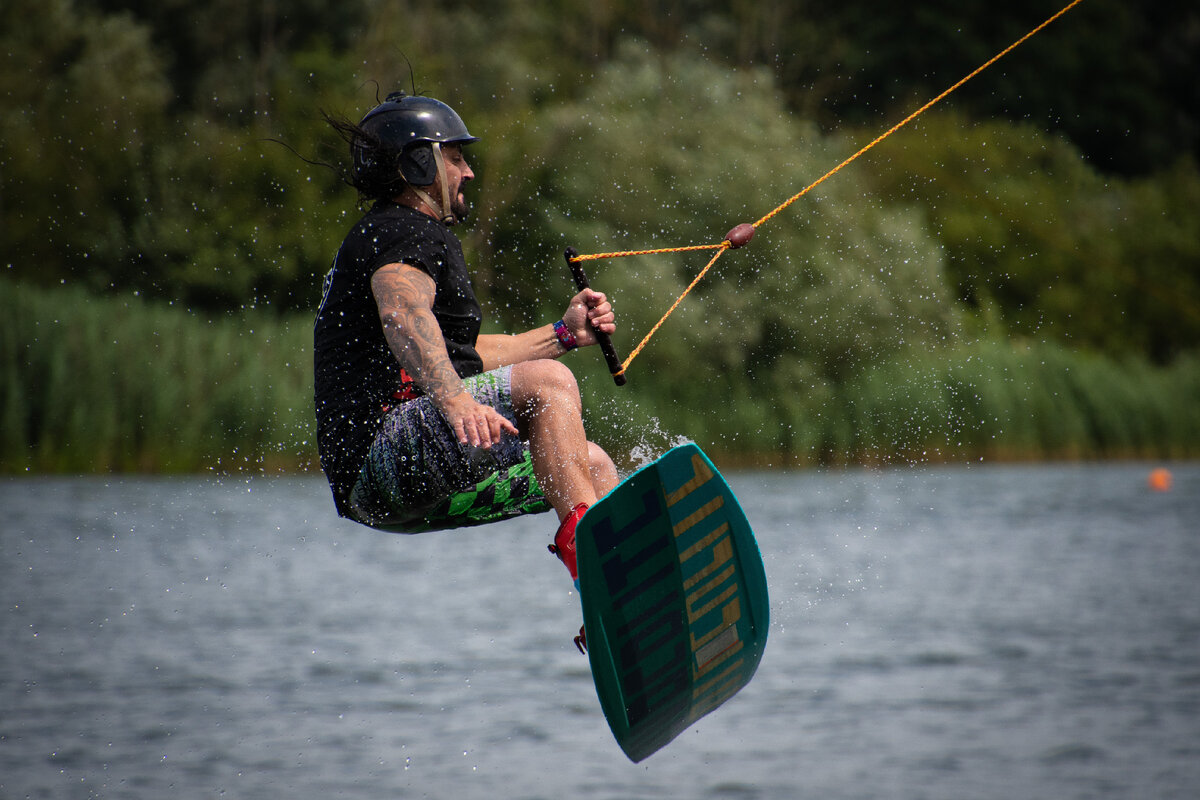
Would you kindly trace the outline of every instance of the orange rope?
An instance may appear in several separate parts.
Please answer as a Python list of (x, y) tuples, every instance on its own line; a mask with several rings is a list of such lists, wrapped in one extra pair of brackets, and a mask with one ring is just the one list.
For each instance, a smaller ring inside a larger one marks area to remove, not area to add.
[[(755, 229), (767, 222), (819, 185), (912, 121), (1000, 59), (1051, 24), (1082, 1), (1073, 1), (928, 102), (861, 148), (832, 169), (778, 206), (753, 224)], [(717, 244), (688, 246), (580, 255), (573, 257), (572, 261), (581, 261), (630, 256), (713, 249), (718, 251), (623, 362), (617, 375), (624, 374), (632, 360), (641, 352), (651, 338), (726, 250), (732, 247), (731, 242), (727, 239)]]
[(615, 375), (623, 375), (632, 361), (646, 345), (650, 339), (690, 292), (695, 287), (724, 252), (730, 248), (730, 242), (726, 241), (714, 246), (720, 249), (713, 256), (708, 263), (697, 275), (660, 319), (643, 338), (622, 363), (621, 368)]
[(583, 254), (573, 257), (572, 261), (580, 262), (594, 260), (632, 256), (649, 255), (676, 252), (692, 251), (721, 248), (724, 244), (712, 244), (708, 245), (696, 245), (643, 250), (621, 251), (591, 254)]
[(770, 219), (817, 186), (919, 116), (1004, 56), (1049, 25), (1079, 3), (1082, 0), (1073, 0), (1069, 4), (960, 80), (869, 143), (801, 191), (777, 207), (754, 224), (756, 228)]

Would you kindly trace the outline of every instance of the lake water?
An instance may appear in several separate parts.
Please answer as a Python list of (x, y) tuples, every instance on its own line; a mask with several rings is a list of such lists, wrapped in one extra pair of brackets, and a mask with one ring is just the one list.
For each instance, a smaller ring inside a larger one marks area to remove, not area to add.
[(738, 696), (638, 766), (625, 760), (602, 719), (585, 658), (571, 644), (581, 618), (566, 572), (546, 550), (554, 525), (549, 514), (466, 531), (403, 538), (338, 521), (321, 478), (7, 479), (0, 489), (0, 798), (698, 798), (967, 798), (1196, 798), (1200, 788), (1200, 464), (1173, 464), (1174, 488), (1162, 494), (1147, 489), (1148, 464), (745, 472), (728, 474), (757, 531), (771, 590), (773, 628), (757, 677)]

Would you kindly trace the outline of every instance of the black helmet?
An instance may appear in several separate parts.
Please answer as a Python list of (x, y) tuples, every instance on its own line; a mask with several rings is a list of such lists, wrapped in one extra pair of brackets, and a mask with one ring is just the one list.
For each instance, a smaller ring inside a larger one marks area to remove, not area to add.
[(434, 144), (467, 144), (479, 140), (470, 134), (461, 118), (451, 107), (434, 98), (407, 95), (403, 92), (393, 92), (380, 104), (366, 114), (358, 125), (364, 135), (359, 137), (351, 144), (356, 182), (361, 186), (376, 186), (387, 190), (394, 185), (397, 169), (410, 186), (427, 186), (433, 184), (438, 173)]

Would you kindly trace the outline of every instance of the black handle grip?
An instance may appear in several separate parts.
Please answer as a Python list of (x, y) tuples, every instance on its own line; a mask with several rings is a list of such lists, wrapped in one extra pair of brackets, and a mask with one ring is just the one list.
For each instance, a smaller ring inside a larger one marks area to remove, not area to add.
[[(599, 330), (594, 330), (594, 334), (602, 351), (610, 372), (617, 386), (625, 386), (626, 378), (622, 371), (621, 361), (616, 352), (609, 335)], [(589, 282), (580, 262), (574, 260), (579, 253), (573, 248), (568, 247), (564, 253), (567, 264), (570, 269), (576, 285), (580, 291), (589, 288)]]

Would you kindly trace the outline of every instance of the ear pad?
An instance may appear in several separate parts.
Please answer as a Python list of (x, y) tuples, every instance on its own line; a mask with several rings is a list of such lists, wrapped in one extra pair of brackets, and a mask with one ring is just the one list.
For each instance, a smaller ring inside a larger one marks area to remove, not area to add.
[(400, 172), (409, 184), (417, 186), (425, 186), (432, 185), (435, 181), (437, 173), (436, 163), (431, 145), (427, 142), (420, 142), (405, 149), (400, 158)]

